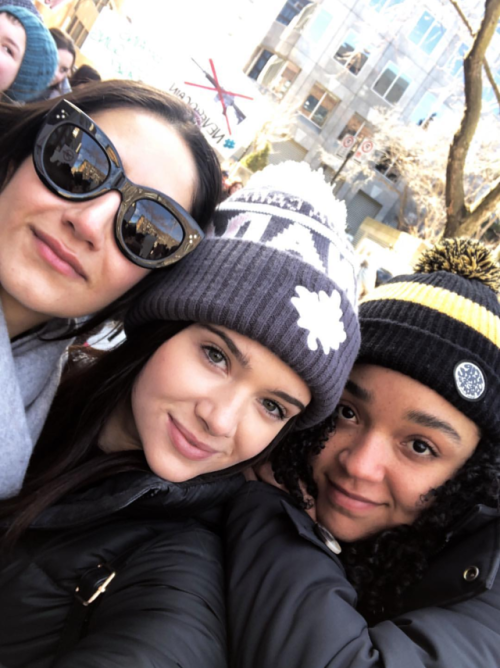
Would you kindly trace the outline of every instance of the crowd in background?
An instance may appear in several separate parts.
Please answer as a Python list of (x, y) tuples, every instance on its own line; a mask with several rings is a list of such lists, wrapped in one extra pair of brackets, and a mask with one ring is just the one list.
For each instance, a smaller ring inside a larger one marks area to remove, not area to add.
[(74, 43), (71, 37), (58, 28), (48, 28), (31, 0), (0, 0), (0, 100), (16, 104), (22, 104), (32, 101), (56, 98), (70, 92), (72, 88), (92, 80), (100, 80), (100, 74), (87, 63), (75, 69), (76, 51)]

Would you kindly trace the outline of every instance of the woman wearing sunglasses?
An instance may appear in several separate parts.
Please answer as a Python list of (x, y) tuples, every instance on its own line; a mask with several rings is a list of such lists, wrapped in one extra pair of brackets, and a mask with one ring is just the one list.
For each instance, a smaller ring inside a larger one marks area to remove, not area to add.
[[(249, 482), (235, 500), (228, 522), (229, 611), (232, 667), (241, 668), (496, 668), (500, 665), (500, 367), (500, 270), (485, 246), (468, 239), (447, 239), (423, 253), (415, 274), (397, 277), (370, 292), (360, 305), (361, 349), (337, 408), (335, 419), (293, 436), (273, 455), (275, 476), (295, 497), (259, 481)], [(314, 522), (303, 510), (305, 489)], [(268, 468), (263, 469), (264, 479), (276, 482)]]
[[(177, 99), (145, 85), (128, 81), (110, 81), (83, 88), (53, 106), (53, 102), (44, 102), (17, 108), (0, 104), (0, 324), (0, 373), (3, 389), (0, 405), (0, 498), (10, 497), (20, 489), (33, 446), (39, 435), (59, 380), (60, 360), (72, 335), (87, 332), (111, 318), (116, 318), (155, 276), (145, 277), (181, 259), (198, 245), (219, 196), (220, 172), (217, 160), (193, 119), (192, 111)], [(84, 316), (93, 316), (82, 325)]]
[(223, 668), (226, 664), (224, 578), (220, 535), (221, 505), (244, 480), (230, 474), (255, 461), (288, 430), (315, 425), (333, 410), (359, 346), (353, 254), (344, 234), (345, 207), (335, 200), (321, 176), (296, 162), (267, 168), (219, 208), (205, 242), (135, 304), (125, 322), (127, 339), (121, 346), (93, 361), (86, 353), (60, 391), (32, 459), (25, 486), (18, 497), (0, 503), (4, 552), (0, 578), (0, 664), (19, 666), (64, 666)]

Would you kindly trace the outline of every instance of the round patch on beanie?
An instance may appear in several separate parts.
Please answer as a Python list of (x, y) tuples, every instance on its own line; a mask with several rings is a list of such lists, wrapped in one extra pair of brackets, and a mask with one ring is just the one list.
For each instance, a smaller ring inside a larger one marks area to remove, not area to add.
[(462, 361), (455, 366), (454, 371), (454, 379), (457, 390), (461, 397), (469, 401), (478, 401), (484, 395), (486, 388), (486, 381), (483, 373), (479, 366), (472, 362), (466, 361)]

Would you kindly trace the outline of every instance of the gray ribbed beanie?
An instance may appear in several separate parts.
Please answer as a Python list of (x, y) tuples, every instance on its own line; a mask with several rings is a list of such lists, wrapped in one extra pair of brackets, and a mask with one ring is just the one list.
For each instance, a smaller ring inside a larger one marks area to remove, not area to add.
[(261, 343), (291, 367), (309, 385), (313, 398), (297, 425), (301, 428), (313, 426), (333, 413), (358, 351), (360, 339), (357, 317), (354, 253), (345, 233), (345, 205), (335, 199), (320, 173), (312, 171), (306, 163), (287, 162), (271, 166), (253, 176), (248, 184), (219, 206), (206, 237), (196, 251), (165, 272), (164, 281), (149, 291), (131, 310), (124, 326), (129, 337), (143, 323), (158, 320), (179, 320), (222, 325)]

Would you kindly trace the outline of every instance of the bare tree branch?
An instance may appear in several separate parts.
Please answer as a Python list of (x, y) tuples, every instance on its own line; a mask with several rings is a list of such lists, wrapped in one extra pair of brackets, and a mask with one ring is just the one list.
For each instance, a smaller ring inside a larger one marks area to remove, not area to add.
[(456, 236), (458, 230), (465, 221), (469, 211), (465, 203), (464, 180), (465, 163), (468, 151), (479, 122), (482, 103), (482, 79), (481, 72), (486, 51), (495, 31), (500, 15), (500, 0), (486, 0), (484, 17), (471, 49), (464, 60), (464, 69), (465, 109), (460, 126), (453, 139), (449, 153), (446, 174), (446, 188), (445, 197), (447, 220), (444, 236)]
[(464, 223), (458, 228), (456, 236), (473, 236), (479, 226), (488, 216), (493, 215), (497, 207), (500, 203), (500, 180), (498, 180), (494, 186), (490, 190), (479, 202), (473, 210), (468, 215)]
[[(500, 108), (500, 90), (494, 78), (490, 66), (485, 56), (483, 64), (486, 75), (496, 97), (499, 106)], [(466, 26), (471, 36), (474, 38), (475, 34), (471, 25), (468, 19), (465, 15), (462, 9), (456, 0), (448, 0), (456, 10), (465, 26)]]

